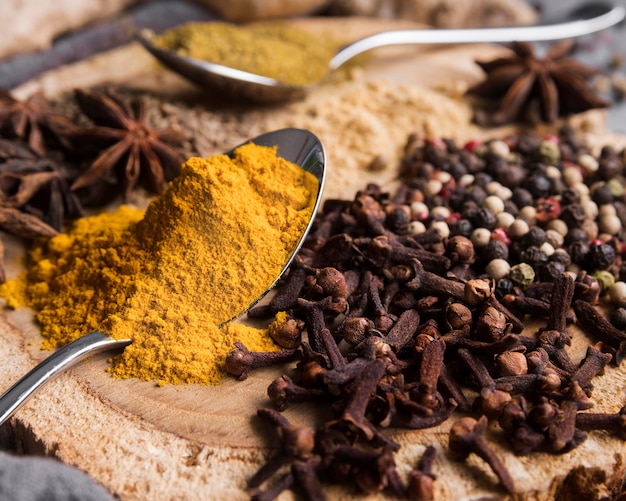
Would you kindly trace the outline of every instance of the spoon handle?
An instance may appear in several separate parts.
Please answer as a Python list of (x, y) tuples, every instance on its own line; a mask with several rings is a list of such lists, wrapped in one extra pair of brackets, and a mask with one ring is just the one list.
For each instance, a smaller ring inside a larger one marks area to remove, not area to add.
[(431, 29), (393, 30), (372, 35), (356, 41), (340, 49), (330, 62), (330, 69), (334, 70), (350, 59), (361, 53), (372, 49), (391, 45), (414, 44), (448, 44), (471, 43), (499, 43), (515, 41), (546, 41), (578, 37), (608, 28), (622, 21), (626, 14), (626, 9), (622, 5), (611, 8), (608, 12), (592, 18), (547, 25), (536, 25), (493, 28), (459, 29)]
[(88, 356), (99, 352), (127, 346), (131, 341), (127, 339), (117, 340), (99, 331), (94, 331), (61, 348), (37, 365), (5, 392), (0, 398), (0, 426), (45, 383), (66, 369)]

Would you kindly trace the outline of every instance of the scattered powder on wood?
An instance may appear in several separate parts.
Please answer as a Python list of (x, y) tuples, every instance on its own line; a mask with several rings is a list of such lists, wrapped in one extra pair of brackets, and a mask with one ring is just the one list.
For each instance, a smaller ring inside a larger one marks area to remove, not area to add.
[[(477, 128), (471, 124), (472, 111), (469, 105), (462, 100), (419, 86), (388, 81), (368, 82), (353, 80), (315, 90), (303, 100), (274, 108), (257, 108), (250, 110), (215, 110), (205, 104), (189, 107), (176, 103), (161, 105), (169, 124), (177, 124), (193, 138), (194, 145), (201, 156), (209, 156), (228, 149), (242, 141), (262, 133), (286, 127), (308, 128), (321, 139), (326, 149), (329, 170), (324, 198), (343, 198), (364, 187), (367, 182), (386, 184), (394, 179), (403, 148), (409, 133), (416, 133), (428, 137), (446, 137), (462, 141), (476, 136)], [(370, 168), (373, 158), (380, 156), (376, 168)]]

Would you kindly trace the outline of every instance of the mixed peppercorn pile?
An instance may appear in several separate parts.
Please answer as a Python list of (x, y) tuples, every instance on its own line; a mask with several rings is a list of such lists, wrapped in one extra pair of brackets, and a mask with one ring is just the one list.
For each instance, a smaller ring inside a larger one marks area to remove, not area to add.
[[(327, 200), (304, 247), (270, 301), (249, 311), (251, 317), (276, 319), (268, 331), (283, 350), (271, 353), (252, 353), (239, 343), (227, 358), (228, 372), (244, 380), (255, 367), (296, 360), (296, 365), (269, 385), (267, 394), (274, 408), (259, 409), (258, 415), (276, 427), (282, 446), (248, 482), (254, 499), (272, 499), (285, 489), (296, 489), (307, 499), (325, 499), (324, 482), (354, 484), (365, 493), (382, 492), (413, 499), (432, 499), (436, 475), (431, 466), (438, 449), (429, 446), (408, 476), (399, 474), (393, 454), (399, 449), (392, 430), (432, 428), (452, 418), (448, 444), (450, 455), (460, 460), (475, 453), (491, 467), (504, 491), (515, 493), (514, 481), (487, 438), (495, 436), (515, 454), (527, 455), (537, 451), (563, 455), (585, 441), (590, 431), (602, 430), (626, 439), (626, 407), (615, 414), (593, 413), (593, 380), (610, 365), (620, 365), (626, 344), (626, 267), (622, 262), (626, 232), (626, 180), (623, 153), (606, 146), (596, 157), (570, 127), (563, 127), (557, 136), (542, 138), (531, 132), (516, 137), (458, 145), (453, 141), (409, 137), (401, 169), (402, 184), (395, 194), (370, 184), (352, 200)], [(318, 427), (293, 424), (279, 411), (303, 401), (325, 404), (332, 418)], [(582, 360), (574, 359), (569, 350), (574, 322), (591, 342)], [(528, 318), (540, 323), (537, 330), (526, 328)]]

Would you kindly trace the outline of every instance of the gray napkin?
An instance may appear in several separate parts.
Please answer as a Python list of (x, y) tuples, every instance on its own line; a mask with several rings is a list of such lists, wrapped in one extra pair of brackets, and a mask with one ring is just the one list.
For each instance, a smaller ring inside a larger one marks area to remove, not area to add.
[(18, 457), (0, 453), (0, 501), (113, 501), (113, 497), (102, 487), (96, 484), (92, 479), (82, 472), (52, 459), (33, 457)]

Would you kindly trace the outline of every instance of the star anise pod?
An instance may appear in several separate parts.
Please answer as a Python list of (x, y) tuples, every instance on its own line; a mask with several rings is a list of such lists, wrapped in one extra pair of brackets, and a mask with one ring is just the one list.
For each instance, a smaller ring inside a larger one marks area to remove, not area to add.
[(17, 236), (29, 239), (38, 236), (51, 236), (62, 230), (66, 218), (72, 219), (82, 216), (82, 208), (77, 196), (70, 189), (62, 168), (53, 160), (39, 156), (23, 144), (16, 141), (0, 139), (0, 228)]
[(183, 142), (184, 138), (182, 133), (171, 128), (151, 128), (146, 122), (146, 108), (143, 99), (134, 99), (126, 102), (109, 92), (103, 93), (77, 89), (75, 95), (80, 108), (96, 125), (70, 134), (76, 142), (98, 147), (99, 155), (87, 170), (76, 179), (70, 189), (75, 190), (88, 186), (101, 179), (105, 179), (113, 175), (123, 187), (124, 196), (126, 200), (133, 189), (140, 183), (152, 192), (161, 193), (165, 190), (168, 181), (177, 175), (184, 160), (182, 156), (173, 146)]
[(599, 73), (598, 69), (590, 67), (574, 59), (566, 57), (573, 51), (574, 41), (566, 40), (553, 45), (542, 59), (537, 56), (532, 45), (525, 42), (516, 42), (512, 44), (514, 55), (500, 58), (487, 62), (476, 62), (486, 74), (486, 79), (468, 90), (468, 93), (484, 98), (499, 100), (499, 105), (490, 118), (493, 126), (526, 119), (532, 106), (538, 105), (541, 120), (550, 124), (566, 114), (583, 112), (590, 109), (608, 107), (609, 103), (595, 94), (588, 81), (591, 77)]
[(69, 119), (60, 113), (54, 111), (49, 105), (41, 92), (35, 94), (22, 101), (16, 99), (7, 91), (0, 89), (0, 136), (11, 138), (18, 138), (27, 142), (31, 149), (40, 155), (45, 155), (49, 145), (56, 146), (70, 147), (69, 142), (65, 136), (66, 132), (72, 129), (74, 125)]

